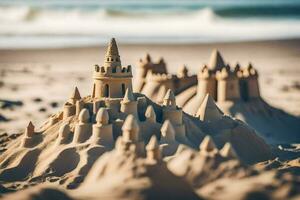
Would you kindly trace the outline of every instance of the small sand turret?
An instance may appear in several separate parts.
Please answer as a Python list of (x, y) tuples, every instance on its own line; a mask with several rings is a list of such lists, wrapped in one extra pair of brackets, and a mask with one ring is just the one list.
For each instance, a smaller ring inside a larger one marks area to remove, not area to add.
[(32, 145), (32, 141), (33, 137), (35, 134), (35, 130), (34, 130), (35, 128), (32, 122), (30, 121), (28, 125), (25, 130), (24, 135), (22, 139), (21, 144), (21, 145), (19, 146), (24, 147), (26, 148), (31, 146)]
[(25, 135), (27, 137), (32, 137), (33, 136), (35, 131), (34, 130), (35, 128), (32, 122), (30, 121), (27, 127), (26, 126)]
[(90, 122), (90, 115), (88, 110), (86, 109), (82, 109), (78, 117), (79, 121), (75, 126), (73, 142), (77, 143), (81, 143), (86, 141), (91, 136), (92, 130), (92, 126)]
[(77, 100), (76, 103), (76, 113), (75, 113), (77, 117), (78, 117), (81, 111), (84, 107), (84, 102), (81, 100)]
[(68, 101), (64, 104), (63, 109), (63, 119), (65, 119), (76, 114), (76, 102), (81, 100), (81, 97), (79, 91), (77, 87), (76, 86), (70, 97)]
[(114, 143), (113, 134), (113, 129), (112, 124), (109, 124), (109, 115), (106, 108), (100, 108), (97, 113), (96, 118), (96, 124), (93, 125), (92, 137), (91, 138), (92, 143), (93, 143), (109, 147), (113, 147)]
[(237, 159), (238, 157), (234, 149), (231, 144), (227, 142), (220, 151), (220, 154), (224, 157), (230, 159)]
[(217, 88), (217, 82), (215, 78), (215, 74), (211, 72), (205, 64), (198, 74), (198, 78), (197, 93), (198, 96), (203, 96), (208, 93), (211, 94), (214, 99), (218, 98), (217, 97), (217, 91), (216, 86)]
[(137, 110), (137, 104), (138, 102), (136, 101), (131, 88), (127, 88), (124, 96), (121, 102), (121, 106), (120, 110), (123, 114), (124, 113), (128, 115), (131, 114), (135, 116), (136, 118), (138, 117)]
[(211, 55), (209, 65), (208, 64), (209, 69), (213, 71), (214, 72), (215, 72), (222, 69), (222, 68), (226, 66), (225, 65), (224, 61), (220, 53), (217, 49), (214, 49)]
[(170, 121), (169, 120), (165, 120), (165, 121), (162, 126), (161, 129), (161, 142), (165, 142), (166, 143), (170, 142), (175, 141), (175, 131)]
[(59, 134), (56, 142), (57, 145), (64, 144), (66, 144), (68, 141), (69, 136), (71, 131), (70, 132), (70, 128), (69, 124), (66, 123), (62, 124), (62, 125), (59, 130)]
[(199, 149), (200, 149), (200, 153), (213, 155), (217, 153), (218, 151), (218, 150), (214, 142), (211, 137), (207, 135), (200, 144)]
[(186, 66), (187, 65), (184, 65), (180, 67), (177, 73), (177, 77), (180, 78), (184, 78), (188, 77), (188, 70)]
[(217, 92), (217, 101), (219, 102), (232, 101), (239, 100), (240, 98), (239, 81), (237, 75), (229, 70), (228, 68), (224, 67), (219, 71), (217, 71), (216, 76), (218, 82), (217, 85), (218, 85)]
[(175, 136), (178, 141), (185, 143), (185, 127), (183, 123), (183, 114), (181, 109), (176, 107), (175, 97), (173, 92), (171, 91), (173, 90), (168, 90), (165, 96), (163, 104), (164, 105), (163, 110), (163, 120), (170, 120), (170, 121), (174, 127), (176, 134), (176, 136)]
[(147, 121), (152, 123), (156, 123), (156, 115), (154, 110), (152, 106), (150, 105), (149, 105), (146, 110), (145, 115)]
[(163, 100), (163, 105), (169, 108), (177, 109), (176, 108), (176, 103), (175, 96), (172, 90), (169, 89), (166, 94)]
[(213, 99), (210, 95), (211, 94), (207, 94), (203, 101), (202, 101), (201, 105), (196, 114), (196, 117), (199, 117), (201, 121), (209, 122), (217, 120), (220, 120), (223, 116), (224, 115), (223, 113), (218, 107), (215, 103)]
[(156, 163), (160, 161), (161, 161), (161, 153), (160, 149), (156, 136), (153, 135), (150, 140), (146, 147), (147, 155), (147, 161), (152, 163)]
[(144, 155), (144, 143), (145, 142), (141, 141), (141, 138), (139, 134), (139, 126), (135, 118), (131, 113), (130, 115), (128, 115), (122, 127), (122, 140), (126, 150), (128, 150), (136, 152), (137, 155), (140, 156)]
[(75, 87), (73, 92), (70, 97), (69, 102), (73, 104), (76, 104), (76, 101), (81, 99), (81, 96), (77, 87)]
[(138, 142), (139, 138), (139, 127), (134, 116), (132, 115), (128, 115), (122, 127), (123, 134), (122, 132), (123, 137), (123, 141), (126, 142), (130, 143), (134, 143)]
[(260, 97), (260, 93), (258, 79), (258, 74), (256, 68), (255, 70), (250, 62), (247, 68), (243, 70), (243, 76), (245, 80), (247, 85), (248, 97), (249, 98), (258, 98)]
[(175, 139), (175, 131), (173, 127), (173, 126), (169, 120), (166, 120), (163, 124), (161, 128), (161, 138), (160, 142), (162, 150), (162, 153), (164, 157), (166, 156), (170, 156), (174, 154), (176, 152), (179, 145), (179, 144)]

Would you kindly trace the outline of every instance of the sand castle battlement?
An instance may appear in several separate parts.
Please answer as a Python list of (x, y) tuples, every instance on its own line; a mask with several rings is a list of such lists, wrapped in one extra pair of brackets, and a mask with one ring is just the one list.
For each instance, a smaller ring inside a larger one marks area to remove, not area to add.
[[(161, 102), (162, 95), (152, 90), (160, 91), (157, 87), (163, 87), (172, 89), (177, 96), (181, 93), (197, 84), (197, 96), (202, 96), (202, 100), (208, 92), (217, 102), (236, 101), (250, 101), (251, 99), (260, 97), (257, 70), (253, 68), (252, 64), (242, 69), (238, 63), (233, 70), (230, 65), (225, 63), (219, 51), (218, 50), (214, 50), (211, 55), (209, 64), (202, 67), (197, 75), (189, 76), (187, 67), (183, 66), (179, 69), (177, 75), (171, 75), (166, 72), (165, 64), (160, 71), (157, 66), (152, 69), (150, 64), (146, 66), (143, 61), (139, 68), (143, 73), (138, 73), (141, 77), (137, 79), (143, 81), (143, 86), (139, 89), (136, 90), (143, 93), (149, 97), (158, 101), (156, 102)], [(160, 86), (153, 87), (151, 82), (159, 82)], [(155, 74), (154, 78), (147, 78), (147, 73), (150, 73), (151, 77)], [(146, 58), (151, 58), (148, 54)], [(165, 77), (169, 77), (167, 82)]]

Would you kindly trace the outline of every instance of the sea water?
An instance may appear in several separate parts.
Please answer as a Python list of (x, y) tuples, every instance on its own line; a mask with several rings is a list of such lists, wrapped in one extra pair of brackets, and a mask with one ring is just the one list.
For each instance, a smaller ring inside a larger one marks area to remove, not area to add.
[(121, 43), (196, 43), (241, 41), (300, 38), (300, 0), (80, 0), (0, 0), (0, 48), (28, 48), (51, 47), (66, 47), (96, 45), (106, 43), (109, 38), (116, 37)]

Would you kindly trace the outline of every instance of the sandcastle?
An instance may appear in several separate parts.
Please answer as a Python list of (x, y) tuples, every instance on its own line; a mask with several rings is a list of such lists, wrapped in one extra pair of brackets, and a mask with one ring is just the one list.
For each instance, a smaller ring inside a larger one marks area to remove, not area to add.
[[(215, 49), (212, 53), (210, 60), (209, 65), (204, 65), (200, 70), (197, 76), (193, 75), (189, 76), (187, 67), (184, 65), (179, 69), (177, 75), (172, 75), (168, 74), (165, 63), (162, 64), (158, 63), (153, 63), (149, 54), (147, 54), (145, 59), (141, 59), (137, 75), (137, 82), (142, 83), (137, 85), (136, 90), (145, 94), (148, 96), (157, 100), (157, 102), (161, 102), (162, 100), (160, 91), (164, 89), (157, 89), (157, 87), (165, 88), (165, 90), (172, 89), (177, 96), (192, 86), (197, 85), (196, 93), (201, 96), (200, 99), (200, 103), (208, 92), (216, 102), (235, 101), (249, 101), (255, 98), (260, 98), (257, 69), (253, 68), (251, 62), (246, 68), (241, 68), (238, 62), (232, 71), (230, 64), (225, 64), (225, 63), (219, 51)], [(186, 101), (182, 100), (183, 102), (180, 101), (179, 106), (185, 107), (183, 106), (188, 103), (189, 98), (194, 97), (194, 93), (189, 96), (185, 96)], [(160, 84), (155, 87), (151, 87), (147, 85), (155, 85), (155, 82)], [(160, 92), (152, 92), (155, 90)]]
[[(108, 46), (103, 65), (95, 65), (93, 73), (93, 87), (89, 96), (82, 97), (76, 86), (70, 97), (63, 106), (62, 111), (52, 115), (40, 128), (35, 128), (31, 122), (23, 134), (6, 145), (5, 150), (0, 156), (0, 181), (6, 187), (12, 189), (22, 189), (24, 185), (16, 183), (26, 180), (35, 184), (48, 181), (57, 183), (68, 189), (78, 188), (86, 177), (94, 177), (90, 174), (96, 173), (94, 163), (110, 163), (109, 157), (101, 157), (111, 153), (115, 156), (127, 157), (128, 153), (133, 154), (132, 160), (133, 164), (137, 158), (145, 161), (146, 165), (157, 166), (168, 172), (164, 162), (172, 159), (186, 148), (198, 151), (200, 145), (200, 153), (204, 155), (219, 156), (227, 159), (238, 158), (240, 162), (249, 164), (267, 160), (273, 158), (270, 148), (256, 133), (253, 129), (241, 121), (226, 115), (219, 109), (211, 95), (207, 94), (196, 116), (187, 115), (177, 104), (173, 90), (167, 89), (160, 104), (155, 103), (141, 93), (133, 93), (132, 86), (132, 66), (121, 67), (121, 60), (115, 39), (112, 39)], [(187, 73), (186, 68), (180, 76), (185, 77)], [(252, 149), (257, 149), (253, 153)]]
[[(164, 98), (169, 88), (173, 91), (176, 97), (176, 104), (180, 107), (188, 114), (199, 117), (199, 111), (203, 110), (203, 105), (207, 99), (205, 98), (208, 93), (212, 101), (215, 101), (220, 109), (226, 114), (237, 118), (244, 121), (256, 129), (259, 135), (270, 143), (288, 143), (300, 141), (299, 133), (300, 123), (299, 119), (271, 106), (262, 99), (260, 92), (258, 78), (258, 72), (250, 62), (247, 66), (242, 68), (238, 62), (233, 68), (226, 63), (218, 50), (214, 50), (211, 55), (210, 60), (208, 65), (204, 65), (199, 71), (197, 75), (189, 75), (187, 67), (184, 66), (179, 69), (177, 74), (168, 74), (165, 61), (163, 64), (155, 63), (148, 53), (145, 59), (140, 59), (137, 75), (136, 91), (141, 92), (151, 99), (159, 103), (164, 102)], [(285, 120), (278, 120), (279, 118)], [(203, 120), (203, 116), (200, 118)]]

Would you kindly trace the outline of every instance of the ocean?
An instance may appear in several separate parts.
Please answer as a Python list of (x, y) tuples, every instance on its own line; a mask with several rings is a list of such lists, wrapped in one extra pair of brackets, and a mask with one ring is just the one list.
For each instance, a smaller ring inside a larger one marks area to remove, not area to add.
[(198, 43), (244, 41), (300, 38), (300, 0), (181, 0), (90, 0), (18, 0), (0, 0), (0, 48), (22, 48), (65, 47), (99, 45), (107, 42), (108, 38), (115, 37), (122, 43)]

